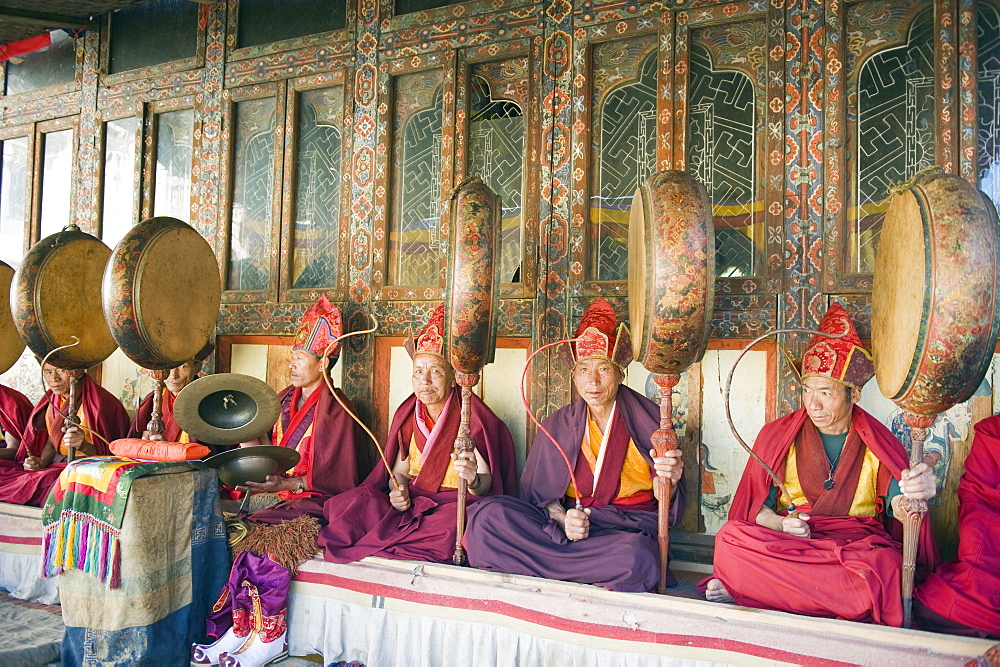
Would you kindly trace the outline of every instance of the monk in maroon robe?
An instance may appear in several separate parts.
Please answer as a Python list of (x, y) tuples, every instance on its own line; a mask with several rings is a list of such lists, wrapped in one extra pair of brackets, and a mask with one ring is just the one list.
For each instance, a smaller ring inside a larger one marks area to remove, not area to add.
[(397, 409), (390, 427), (386, 450), (387, 459), (393, 463), (393, 489), (383, 468), (375, 468), (360, 487), (327, 500), (324, 510), (328, 525), (320, 533), (318, 541), (327, 561), (345, 563), (371, 556), (450, 563), (455, 550), (457, 490), (459, 476), (468, 483), (467, 501), (471, 509), (483, 496), (513, 493), (515, 482), (515, 460), (512, 440), (505, 424), (477, 397), (472, 396), (470, 425), (475, 451), (456, 456), (452, 453), (461, 419), (461, 392), (455, 385), (453, 371), (442, 355), (443, 308), (438, 308), (416, 342), (408, 341), (413, 361), (413, 394)]
[(921, 628), (941, 632), (995, 638), (1000, 637), (1000, 415), (979, 421), (975, 428), (975, 436), (958, 489), (959, 505), (959, 544), (957, 558), (942, 565), (915, 591), (915, 616)]
[[(935, 477), (926, 462), (908, 469), (908, 456), (900, 443), (883, 425), (855, 405), (860, 398), (860, 389), (874, 373), (873, 364), (844, 309), (834, 302), (819, 328), (826, 334), (847, 333), (842, 339), (815, 335), (802, 361), (802, 408), (763, 427), (753, 449), (782, 479), (789, 497), (779, 493), (764, 470), (754, 459), (749, 461), (730, 507), (729, 520), (715, 537), (714, 576), (700, 583), (707, 599), (752, 607), (898, 626), (904, 621), (901, 598), (902, 526), (898, 519), (902, 496), (927, 500), (935, 495)], [(938, 555), (928, 521), (923, 521), (918, 543), (918, 574), (925, 576), (937, 563)], [(793, 504), (800, 514), (796, 519), (785, 509)]]
[[(289, 363), (291, 386), (280, 392), (281, 412), (270, 439), (273, 445), (294, 448), (301, 456), (299, 463), (282, 475), (270, 475), (263, 483), (247, 482), (250, 491), (278, 494), (284, 501), (270, 508), (255, 511), (250, 517), (251, 522), (281, 524), (308, 515), (322, 520), (325, 499), (355, 487), (361, 475), (368, 473), (367, 458), (353, 417), (354, 407), (338, 388), (332, 394), (326, 382), (340, 352), (343, 327), (341, 310), (323, 294), (303, 316), (293, 342)], [(279, 558), (271, 559), (275, 552), (315, 551), (313, 539), (286, 524), (258, 554), (243, 552), (236, 560), (229, 579), (207, 619), (207, 636), (218, 638), (211, 643), (192, 645), (192, 664), (265, 665), (287, 651), (286, 627), (287, 596), (292, 575)]]
[[(641, 592), (653, 589), (659, 578), (658, 517), (653, 478), (659, 474), (672, 480), (670, 524), (675, 526), (685, 512), (682, 453), (679, 449), (654, 460), (649, 438), (659, 426), (659, 406), (622, 384), (625, 368), (631, 359), (631, 345), (622, 324), (617, 333), (615, 313), (604, 299), (598, 299), (587, 311), (576, 334), (579, 341), (574, 346), (573, 382), (580, 399), (550, 415), (543, 424), (574, 464), (575, 486), (559, 451), (542, 431), (538, 433), (528, 456), (521, 481), (522, 499), (503, 497), (490, 498), (470, 508), (465, 542), (471, 566), (493, 571), (600, 585), (611, 590)], [(572, 508), (579, 493), (584, 510)]]
[[(163, 424), (163, 437), (165, 441), (186, 443), (192, 441), (188, 434), (177, 424), (173, 412), (174, 401), (179, 392), (198, 377), (204, 361), (214, 348), (210, 343), (194, 358), (170, 370), (168, 377), (164, 381), (164, 388), (161, 403), (161, 420)], [(150, 422), (153, 404), (153, 392), (149, 392), (141, 402), (131, 426), (127, 437), (148, 439), (147, 427)]]
[(8, 386), (0, 385), (0, 460), (14, 458), (23, 436), (23, 432), (32, 408), (30, 401), (24, 394)]
[[(0, 461), (0, 501), (9, 503), (42, 506), (65, 465), (68, 448), (76, 448), (77, 456), (110, 455), (107, 442), (124, 437), (129, 427), (128, 415), (121, 403), (109, 392), (100, 386), (83, 372), (77, 386), (81, 399), (77, 415), (85, 429), (75, 427), (64, 431), (64, 416), (68, 399), (70, 372), (47, 365), (42, 370), (48, 390), (31, 413), (15, 458), (11, 461)], [(93, 435), (86, 428), (97, 433), (100, 437)]]
[(248, 482), (251, 491), (276, 493), (285, 501), (273, 507), (255, 512), (251, 520), (275, 524), (304, 514), (323, 519), (323, 504), (327, 498), (356, 487), (370, 467), (366, 444), (355, 421), (347, 411), (356, 414), (355, 408), (339, 388), (332, 394), (323, 376), (329, 374), (338, 359), (341, 345), (336, 340), (344, 333), (340, 308), (332, 304), (324, 294), (303, 316), (292, 346), (289, 364), (291, 385), (280, 392), (281, 411), (270, 437), (271, 444), (295, 449), (300, 455), (300, 462), (283, 476), (271, 476), (263, 483)]

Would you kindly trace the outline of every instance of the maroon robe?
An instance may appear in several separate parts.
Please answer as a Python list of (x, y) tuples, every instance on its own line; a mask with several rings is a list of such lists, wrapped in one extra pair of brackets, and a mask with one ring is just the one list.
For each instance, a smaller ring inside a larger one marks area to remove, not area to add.
[[(20, 441), (23, 436), (23, 432), (27, 424), (32, 408), (30, 401), (24, 394), (8, 386), (0, 385), (0, 441), (5, 433), (11, 433)], [(1, 448), (4, 443), (0, 443)]]
[[(538, 433), (529, 454), (521, 479), (522, 499), (498, 497), (477, 504), (469, 509), (469, 523), (465, 540), (471, 566), (487, 570), (599, 585), (612, 590), (638, 592), (650, 591), (659, 580), (658, 522), (655, 499), (641, 504), (627, 504), (627, 499), (615, 502), (630, 437), (655, 475), (649, 454), (651, 433), (659, 428), (659, 406), (624, 385), (618, 387), (615, 410), (601, 474), (596, 490), (593, 486), (593, 475), (580, 449), (587, 426), (587, 404), (582, 398), (550, 415), (544, 423), (575, 466), (584, 505), (591, 509), (589, 537), (575, 542), (568, 540), (560, 526), (549, 517), (545, 507), (555, 500), (562, 500), (571, 479), (565, 461), (543, 432)], [(685, 486), (680, 483), (671, 503), (670, 525), (674, 525), (682, 518), (686, 502)], [(677, 583), (670, 574), (670, 585)]]
[[(431, 446), (438, 459), (447, 461), (443, 468), (439, 462), (425, 461), (419, 475), (408, 484), (412, 506), (404, 512), (397, 511), (388, 500), (388, 474), (382, 466), (376, 467), (360, 487), (331, 498), (325, 503), (324, 512), (328, 524), (320, 533), (318, 542), (327, 561), (342, 563), (353, 562), (372, 555), (396, 559), (407, 559), (449, 563), (455, 550), (457, 492), (453, 489), (440, 489), (432, 478), (443, 478), (454, 443), (454, 436), (443, 428)], [(515, 487), (515, 458), (512, 440), (506, 425), (474, 394), (471, 401), (471, 435), (478, 453), (489, 467), (493, 481), (488, 496), (512, 493)], [(388, 461), (402, 460), (408, 452), (417, 400), (412, 394), (395, 412), (386, 447)], [(452, 392), (449, 404), (438, 419), (446, 424), (461, 408), (460, 391), (457, 386)], [(468, 492), (467, 500), (470, 509), (481, 502), (479, 497)]]
[[(177, 442), (181, 436), (182, 430), (173, 417), (173, 406), (175, 397), (169, 390), (164, 389), (161, 404), (161, 419), (163, 423), (163, 438), (169, 442)], [(144, 398), (140, 404), (127, 436), (129, 438), (141, 438), (147, 427), (151, 418), (153, 398), (153, 392), (149, 392)]]
[[(299, 411), (294, 404), (302, 393), (293, 386), (288, 387), (279, 394), (281, 405), (280, 417), (281, 439), (277, 439), (278, 431), (277, 425), (272, 434), (272, 445), (297, 448), (303, 458), (293, 471), (297, 475), (305, 475), (309, 491), (302, 493), (285, 492), (286, 500), (276, 506), (255, 512), (252, 516), (252, 520), (273, 524), (307, 514), (322, 519), (324, 502), (330, 497), (357, 486), (361, 477), (369, 472), (366, 443), (356, 422), (332, 395), (325, 383), (312, 392)], [(356, 414), (356, 410), (340, 389), (336, 389), (338, 397)], [(305, 435), (311, 424), (313, 429), (309, 436)]]
[(1000, 415), (979, 421), (975, 428), (976, 433), (957, 492), (960, 503), (958, 514), (959, 542), (957, 558), (942, 565), (915, 591), (915, 614), (921, 627), (932, 630), (971, 635), (1000, 637)]
[[(756, 460), (749, 460), (733, 500), (728, 521), (715, 537), (714, 574), (725, 586), (738, 605), (810, 615), (901, 626), (903, 618), (900, 590), (902, 524), (882, 514), (882, 518), (810, 514), (810, 539), (790, 535), (756, 524), (756, 517), (768, 496), (773, 482)], [(883, 425), (855, 405), (852, 416), (852, 428), (895, 480), (908, 465), (907, 455), (901, 444)], [(780, 476), (784, 476), (786, 456), (808, 418), (804, 408), (765, 425), (756, 439), (754, 450)], [(923, 521), (918, 541), (918, 575), (925, 576), (937, 564), (938, 554), (928, 520)], [(889, 483), (888, 476), (879, 475), (878, 497), (884, 497)]]
[[(25, 470), (22, 464), (29, 454), (39, 456), (50, 441), (57, 447), (61, 437), (63, 420), (50, 404), (55, 398), (51, 391), (46, 391), (44, 396), (32, 410), (19, 449), (13, 461), (0, 461), (0, 501), (16, 504), (41, 506), (45, 503), (51, 489), (65, 465), (65, 456), (57, 453), (49, 467), (41, 470)], [(128, 415), (121, 403), (109, 392), (85, 374), (81, 377), (78, 387), (86, 423), (88, 427), (110, 442), (126, 436), (129, 426)], [(98, 455), (111, 455), (108, 447), (101, 439), (85, 433), (85, 438), (93, 442)], [(46, 422), (46, 412), (52, 425), (51, 432)]]

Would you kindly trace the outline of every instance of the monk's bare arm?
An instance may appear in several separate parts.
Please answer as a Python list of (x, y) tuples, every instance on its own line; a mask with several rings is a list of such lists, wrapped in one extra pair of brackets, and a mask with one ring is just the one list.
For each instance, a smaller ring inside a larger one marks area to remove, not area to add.
[(800, 514), (800, 518), (794, 518), (777, 514), (767, 506), (761, 508), (756, 518), (756, 524), (770, 528), (776, 531), (785, 533), (790, 535), (809, 538), (810, 534), (810, 529), (807, 522), (809, 517), (805, 514)]
[(13, 433), (5, 433), (4, 447), (0, 447), (0, 460), (10, 460), (14, 459), (20, 442)]

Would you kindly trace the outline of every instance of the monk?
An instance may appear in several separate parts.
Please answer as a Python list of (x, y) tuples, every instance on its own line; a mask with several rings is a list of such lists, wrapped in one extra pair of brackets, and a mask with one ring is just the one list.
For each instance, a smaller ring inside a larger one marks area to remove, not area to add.
[(339, 358), (341, 344), (335, 340), (343, 335), (342, 311), (323, 294), (303, 316), (293, 342), (289, 363), (291, 385), (278, 394), (282, 409), (270, 437), (270, 444), (296, 449), (301, 456), (300, 462), (284, 475), (268, 476), (264, 483), (248, 482), (249, 489), (254, 492), (276, 493), (285, 501), (272, 508), (255, 512), (252, 520), (273, 523), (305, 515), (323, 519), (323, 504), (327, 498), (356, 487), (361, 479), (370, 469), (367, 445), (349, 412), (356, 414), (354, 406), (338, 387), (335, 398), (325, 382)]
[[(68, 371), (44, 364), (43, 377), (47, 389), (44, 396), (32, 410), (14, 460), (0, 460), (0, 502), (39, 506), (43, 505), (66, 463), (68, 450), (75, 449), (78, 456), (110, 455), (107, 442), (124, 437), (129, 427), (128, 415), (121, 403), (109, 392), (101, 387), (82, 371)], [(64, 417), (70, 386), (70, 375), (79, 372), (78, 391), (81, 397), (78, 417), (83, 428), (72, 427), (64, 430)]]
[(1000, 638), (1000, 415), (981, 420), (975, 427), (975, 435), (958, 489), (959, 504), (959, 544), (957, 558), (942, 565), (915, 591), (914, 610), (918, 626), (927, 630), (973, 636)]
[[(659, 580), (658, 517), (653, 478), (660, 475), (670, 479), (670, 525), (676, 525), (684, 513), (683, 458), (679, 448), (655, 459), (649, 438), (659, 426), (659, 406), (624, 385), (624, 369), (632, 359), (631, 343), (625, 325), (617, 326), (615, 313), (605, 299), (599, 298), (587, 309), (577, 331), (578, 342), (572, 345), (574, 363), (572, 377), (579, 399), (549, 416), (543, 423), (573, 463), (576, 486), (559, 451), (540, 430), (528, 455), (521, 481), (522, 498), (495, 497), (471, 507), (466, 542), (470, 565), (486, 570), (592, 584), (619, 591), (645, 592), (654, 588)], [(584, 510), (573, 508), (579, 494)]]
[(0, 460), (10, 460), (14, 458), (21, 441), (32, 407), (30, 400), (22, 393), (10, 387), (0, 384)]
[[(282, 475), (270, 475), (263, 483), (250, 482), (239, 490), (277, 494), (283, 502), (251, 514), (251, 538), (257, 538), (267, 529), (265, 544), (236, 556), (230, 577), (208, 617), (206, 634), (216, 641), (192, 645), (192, 664), (263, 665), (287, 653), (287, 600), (291, 576), (300, 563), (295, 554), (314, 554), (316, 520), (323, 520), (324, 501), (357, 485), (361, 475), (368, 472), (365, 450), (353, 417), (354, 407), (338, 388), (334, 397), (326, 383), (340, 353), (343, 326), (341, 310), (323, 294), (303, 315), (292, 345), (289, 362), (291, 385), (279, 394), (281, 409), (278, 422), (274, 425), (270, 440), (275, 445), (294, 448), (302, 456), (298, 464)], [(311, 531), (301, 518), (311, 517)], [(245, 445), (268, 444), (265, 435), (264, 442), (256, 441)], [(254, 523), (273, 524), (263, 528)]]
[[(906, 450), (881, 423), (857, 406), (862, 386), (875, 374), (871, 356), (863, 346), (842, 305), (833, 302), (821, 323), (820, 331), (834, 335), (847, 332), (843, 338), (814, 335), (802, 360), (802, 408), (763, 427), (753, 449), (782, 479), (790, 497), (781, 496), (761, 466), (750, 459), (735, 494), (727, 522), (715, 537), (714, 576), (701, 582), (707, 599), (808, 615), (900, 626), (903, 620), (900, 583), (902, 558), (900, 504), (903, 496), (928, 500), (936, 494), (935, 478), (928, 464), (920, 463), (909, 470)], [(928, 520), (924, 520), (918, 542), (918, 574), (925, 576), (939, 560)], [(792, 505), (800, 513), (796, 519), (785, 509)]]
[[(179, 392), (198, 377), (205, 359), (214, 349), (214, 345), (208, 344), (192, 359), (170, 370), (168, 377), (164, 381), (164, 389), (161, 404), (161, 419), (163, 423), (163, 437), (165, 441), (187, 443), (192, 441), (189, 435), (179, 426), (174, 418), (173, 409), (174, 401)], [(147, 439), (150, 433), (146, 430), (151, 418), (153, 399), (153, 392), (149, 392), (141, 402), (131, 426), (127, 437)]]
[(471, 435), (476, 448), (457, 457), (452, 453), (461, 417), (461, 395), (443, 351), (444, 306), (438, 308), (415, 342), (411, 336), (406, 345), (413, 361), (413, 394), (398, 407), (391, 424), (385, 453), (393, 468), (391, 488), (384, 468), (375, 468), (361, 486), (327, 501), (324, 510), (329, 525), (321, 530), (318, 541), (326, 560), (339, 563), (353, 562), (368, 556), (450, 563), (455, 549), (457, 487), (460, 476), (468, 483), (467, 501), (471, 509), (482, 497), (514, 492), (515, 485), (515, 460), (512, 440), (506, 425), (476, 396), (471, 397)]

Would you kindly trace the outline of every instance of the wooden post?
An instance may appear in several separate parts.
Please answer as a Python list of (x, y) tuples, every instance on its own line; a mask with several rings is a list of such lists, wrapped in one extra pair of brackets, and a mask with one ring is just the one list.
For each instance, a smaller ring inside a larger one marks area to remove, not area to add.
[[(672, 389), (680, 381), (680, 376), (672, 374), (653, 374), (653, 379), (660, 389), (660, 427), (651, 435), (651, 443), (657, 457), (661, 457), (668, 451), (676, 449), (678, 445), (678, 439), (673, 427), (672, 418), (673, 407), (672, 400)], [(667, 576), (669, 551), (670, 480), (664, 477), (656, 476), (654, 482), (658, 498), (658, 539), (660, 555), (660, 577), (657, 589), (658, 593), (665, 594), (667, 587)]]
[(164, 381), (169, 375), (169, 370), (150, 370), (150, 376), (153, 380), (152, 408), (149, 421), (146, 428), (148, 439), (155, 441), (161, 441), (165, 440), (163, 434), (164, 428), (164, 424), (162, 420), (162, 400), (165, 387)]
[[(464, 452), (474, 451), (475, 446), (471, 436), (471, 404), (472, 388), (479, 382), (480, 374), (476, 373), (471, 374), (455, 372), (456, 383), (461, 387), (461, 415), (458, 433), (454, 446), (454, 452), (458, 455)], [(466, 510), (467, 481), (459, 476), (457, 494), (457, 508), (456, 523), (457, 527), (455, 549), (452, 562), (457, 565), (464, 565), (466, 561), (466, 555), (462, 542), (465, 528)]]
[[(915, 568), (920, 528), (928, 509), (927, 501), (903, 497), (899, 503), (904, 515), (901, 519), (903, 523), (903, 556), (901, 589), (904, 616), (903, 627), (908, 628), (912, 627), (912, 599), (915, 575)], [(912, 444), (909, 459), (909, 465), (911, 469), (923, 460), (923, 446), (929, 430), (936, 419), (936, 415), (919, 415), (904, 410), (904, 421), (909, 426)]]

